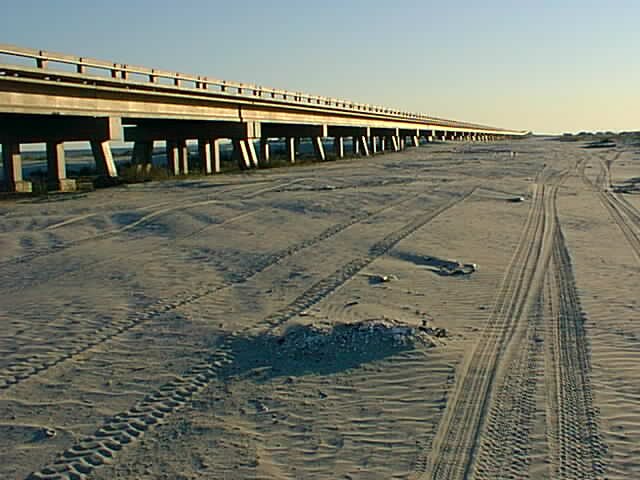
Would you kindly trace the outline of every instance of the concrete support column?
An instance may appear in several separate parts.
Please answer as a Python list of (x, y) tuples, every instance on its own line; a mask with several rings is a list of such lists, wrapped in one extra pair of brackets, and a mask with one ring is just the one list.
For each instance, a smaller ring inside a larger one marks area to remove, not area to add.
[(186, 140), (178, 140), (178, 160), (180, 171), (183, 175), (189, 174), (189, 154), (186, 142)]
[(251, 139), (234, 139), (233, 142), (234, 155), (241, 169), (249, 169), (253, 166), (257, 166), (258, 162), (257, 156), (253, 142)]
[(335, 137), (334, 140), (334, 149), (336, 156), (340, 159), (344, 158), (345, 153), (344, 146), (344, 138), (342, 137)]
[(117, 177), (117, 170), (108, 141), (91, 141), (91, 147), (96, 165), (99, 174), (106, 177), (113, 178)]
[(135, 141), (132, 156), (132, 164), (139, 165), (149, 165), (152, 163), (153, 145), (153, 141)]
[(357, 136), (353, 136), (352, 139), (352, 143), (353, 155), (356, 156), (360, 154), (360, 141), (358, 137)]
[(326, 159), (326, 155), (322, 139), (322, 137), (313, 137), (312, 140), (314, 152), (317, 159), (321, 161), (325, 161)]
[(27, 193), (32, 191), (32, 182), (24, 181), (22, 175), (22, 162), (19, 143), (11, 143), (3, 143), (2, 149), (4, 172), (4, 176), (7, 190), (11, 192), (20, 192)]
[(296, 162), (296, 152), (297, 142), (295, 137), (287, 137), (286, 140), (287, 157), (288, 161), (292, 164)]
[(171, 174), (176, 176), (180, 174), (179, 154), (178, 142), (169, 139), (166, 143), (167, 166), (170, 173)]
[(386, 145), (386, 138), (387, 137), (384, 136), (380, 137), (380, 149), (381, 153), (385, 153)]
[(220, 143), (222, 141), (219, 139), (215, 139), (210, 142), (211, 147), (212, 163), (212, 167), (213, 173), (220, 173), (221, 169)]
[(366, 156), (370, 156), (369, 143), (369, 138), (366, 136), (361, 136), (359, 140), (360, 147), (363, 155)]
[(267, 138), (261, 138), (260, 143), (260, 162), (264, 165), (268, 165), (270, 162), (270, 146)]
[(372, 155), (376, 155), (378, 152), (378, 144), (377, 146), (378, 137), (376, 136), (372, 136), (370, 137), (371, 143), (371, 153)]
[(393, 136), (391, 137), (392, 147), (394, 152), (398, 152), (400, 148), (399, 147), (399, 139), (397, 136)]
[(252, 167), (259, 167), (259, 160), (257, 152), (255, 146), (255, 138), (250, 138), (243, 140), (246, 144), (250, 163)]
[(76, 191), (76, 184), (75, 180), (70, 180), (66, 178), (66, 165), (64, 147), (63, 142), (47, 142), (46, 146), (47, 164), (48, 189), (58, 191)]
[(200, 162), (201, 167), (204, 174), (208, 175), (212, 173), (212, 155), (211, 142), (206, 139), (198, 139), (198, 151)]
[(413, 136), (412, 139), (412, 146), (417, 147), (419, 147), (419, 137), (417, 136)]

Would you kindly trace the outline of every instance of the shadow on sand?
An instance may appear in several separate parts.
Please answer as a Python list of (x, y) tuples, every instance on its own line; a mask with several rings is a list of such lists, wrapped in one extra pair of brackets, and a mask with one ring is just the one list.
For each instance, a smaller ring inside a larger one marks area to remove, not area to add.
[(231, 346), (234, 362), (227, 367), (225, 376), (255, 376), (257, 381), (267, 381), (279, 377), (291, 377), (307, 375), (328, 375), (338, 373), (391, 357), (402, 352), (414, 349), (416, 343), (412, 328), (381, 322), (361, 322), (354, 324), (342, 324), (320, 329), (314, 327), (298, 325), (290, 328), (282, 335), (264, 334), (256, 336), (236, 337), (231, 340)]
[(466, 276), (475, 271), (475, 264), (472, 270), (463, 268), (474, 264), (461, 264), (456, 260), (444, 259), (427, 255), (418, 255), (404, 251), (395, 251), (390, 254), (396, 258), (409, 262), (422, 267), (440, 276)]

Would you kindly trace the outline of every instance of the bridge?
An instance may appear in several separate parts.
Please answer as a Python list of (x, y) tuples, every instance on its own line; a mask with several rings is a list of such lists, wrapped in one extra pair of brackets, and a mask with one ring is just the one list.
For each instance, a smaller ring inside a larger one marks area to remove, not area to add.
[(396, 151), (425, 142), (442, 141), (487, 141), (523, 136), (529, 132), (490, 127), (339, 99), (205, 77), (23, 48), (0, 44), (0, 135), (6, 190), (16, 192), (31, 192), (31, 183), (25, 180), (22, 173), (21, 144), (46, 143), (48, 185), (51, 190), (75, 190), (75, 181), (67, 178), (63, 142), (86, 141), (90, 143), (98, 172), (107, 177), (117, 177), (118, 173), (111, 150), (110, 141), (134, 142), (132, 162), (141, 166), (151, 166), (154, 141), (165, 141), (169, 171), (176, 175), (189, 173), (190, 164), (186, 141), (197, 140), (200, 165), (204, 174), (220, 173), (220, 144), (222, 140), (232, 140), (234, 156), (241, 168), (248, 169), (269, 164), (271, 141), (285, 139), (288, 160), (294, 163), (300, 138), (311, 138), (316, 159), (326, 160), (325, 143), (330, 140), (338, 158), (345, 156), (345, 145), (350, 145), (353, 154), (367, 156), (388, 150)]

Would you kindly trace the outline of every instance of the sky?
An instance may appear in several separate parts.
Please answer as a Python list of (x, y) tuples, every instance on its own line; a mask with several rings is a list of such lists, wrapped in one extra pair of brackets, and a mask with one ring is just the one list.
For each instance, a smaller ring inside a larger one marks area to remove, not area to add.
[(0, 43), (251, 83), (387, 106), (442, 117), (540, 133), (640, 130), (640, 0), (477, 1), (381, 0), (268, 1), (166, 0), (109, 0), (101, 3), (84, 0), (5, 0), (0, 19)]

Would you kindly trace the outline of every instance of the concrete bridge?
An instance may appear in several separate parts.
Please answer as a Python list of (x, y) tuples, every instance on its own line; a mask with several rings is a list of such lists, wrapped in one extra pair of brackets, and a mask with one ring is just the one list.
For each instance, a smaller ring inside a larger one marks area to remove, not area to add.
[(326, 161), (325, 138), (331, 138), (338, 158), (345, 156), (345, 138), (351, 138), (353, 153), (368, 156), (384, 150), (400, 151), (407, 145), (416, 146), (425, 141), (487, 141), (524, 135), (529, 132), (508, 130), (432, 117), (368, 104), (204, 77), (22, 48), (0, 44), (0, 131), (6, 188), (15, 192), (31, 192), (31, 184), (23, 179), (20, 144), (46, 143), (48, 186), (54, 190), (74, 190), (75, 182), (67, 178), (63, 143), (73, 141), (89, 141), (98, 171), (109, 178), (118, 175), (109, 142), (116, 140), (134, 142), (132, 162), (150, 166), (154, 141), (166, 141), (168, 167), (175, 176), (190, 172), (187, 140), (197, 140), (201, 169), (207, 174), (220, 172), (220, 141), (224, 139), (233, 141), (235, 157), (241, 168), (248, 169), (269, 163), (270, 140), (285, 139), (289, 161), (294, 162), (300, 138), (311, 138), (316, 158)]

